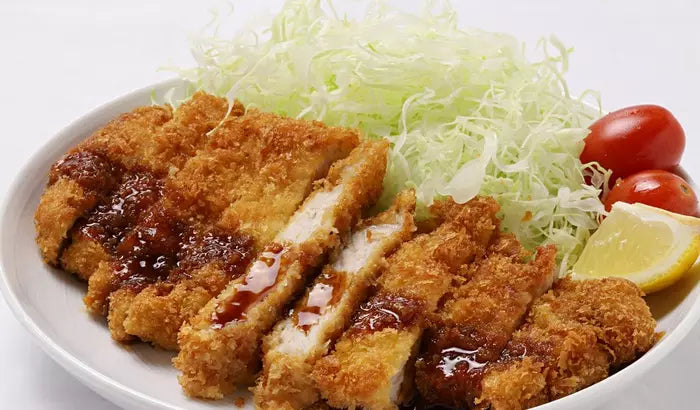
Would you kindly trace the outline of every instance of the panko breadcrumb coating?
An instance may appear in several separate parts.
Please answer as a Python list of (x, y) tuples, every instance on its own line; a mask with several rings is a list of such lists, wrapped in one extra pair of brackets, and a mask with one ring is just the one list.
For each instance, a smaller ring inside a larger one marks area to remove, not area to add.
[(391, 208), (359, 224), (336, 258), (326, 266), (314, 283), (307, 287), (305, 295), (298, 300), (295, 307), (285, 319), (278, 322), (273, 331), (263, 340), (263, 370), (255, 389), (255, 406), (260, 409), (299, 409), (316, 403), (320, 398), (311, 374), (315, 362), (327, 352), (330, 346), (347, 326), (353, 313), (366, 297), (370, 286), (374, 282), (384, 266), (384, 256), (410, 237), (415, 228), (412, 220), (416, 202), (414, 192), (410, 190), (399, 194)]
[[(109, 261), (111, 255), (124, 233), (132, 229), (138, 220), (139, 211), (147, 208), (160, 199), (162, 192), (163, 179), (180, 168), (207, 140), (206, 134), (222, 120), (229, 106), (224, 99), (198, 92), (189, 100), (179, 106), (169, 121), (142, 141), (142, 155), (139, 159), (129, 158), (135, 164), (132, 171), (127, 171), (122, 174), (115, 188), (101, 200), (93, 210), (85, 215), (73, 228), (70, 237), (70, 242), (61, 255), (61, 267), (87, 281), (101, 261)], [(243, 115), (242, 106), (237, 103), (232, 111), (232, 115)]]
[[(234, 168), (231, 182), (227, 184), (229, 201), (198, 212), (220, 215), (214, 226), (219, 231), (251, 238), (255, 255), (279, 232), (312, 189), (313, 182), (324, 176), (333, 162), (347, 155), (360, 142), (356, 131), (342, 128), (327, 127), (320, 123), (290, 119), (251, 109), (245, 116), (225, 122), (213, 135), (209, 148), (214, 152), (234, 152), (241, 160), (237, 162), (216, 161), (212, 164), (222, 169), (236, 162), (240, 168)], [(177, 334), (181, 325), (196, 314), (211, 298), (217, 295), (232, 278), (219, 263), (213, 262), (187, 272), (187, 277), (169, 277), (167, 281), (148, 286), (129, 302), (123, 325), (126, 332), (164, 348), (177, 350)], [(186, 176), (177, 179), (177, 193), (186, 193), (173, 200), (172, 208), (192, 203), (191, 192), (195, 182)], [(243, 140), (249, 140), (254, 146), (244, 147)], [(195, 218), (194, 213), (189, 213), (186, 218)], [(211, 174), (216, 175), (220, 170), (214, 169)]]
[(422, 351), (416, 364), (416, 384), (426, 403), (458, 408), (472, 407), (480, 394), (480, 381), (486, 364), (499, 359), (512, 334), (521, 323), (531, 302), (550, 288), (554, 277), (556, 250), (553, 245), (539, 248), (535, 259), (527, 262), (522, 257), (527, 254), (513, 235), (499, 234), (489, 248), (484, 258), (473, 263), (470, 267), (469, 282), (455, 290), (427, 332), (422, 344)]
[(43, 258), (48, 264), (57, 266), (62, 247), (67, 239), (69, 231), (75, 222), (98, 203), (118, 182), (124, 168), (129, 169), (145, 156), (144, 143), (172, 118), (172, 110), (168, 107), (151, 106), (138, 108), (113, 120), (70, 151), (52, 166), (49, 176), (49, 184), (42, 196), (35, 215), (36, 240)]
[(607, 377), (610, 373), (629, 363), (650, 349), (656, 341), (654, 320), (636, 284), (623, 279), (609, 278), (598, 280), (575, 281), (565, 278), (556, 282), (552, 290), (535, 301), (525, 323), (514, 335), (500, 361), (490, 366), (482, 382), (482, 395), (479, 401), (481, 406), (496, 409), (519, 409), (531, 407), (566, 396), (591, 385)]
[(395, 408), (411, 395), (413, 374), (412, 361), (416, 354), (421, 336), (431, 316), (459, 273), (462, 266), (483, 255), (491, 237), (498, 227), (497, 212), (499, 208), (496, 202), (489, 198), (476, 198), (461, 206), (450, 199), (438, 201), (432, 209), (441, 223), (432, 232), (419, 235), (404, 244), (389, 258), (387, 270), (380, 276), (378, 292), (356, 312), (351, 326), (338, 341), (331, 353), (316, 362), (313, 375), (323, 397), (333, 407), (385, 409)]
[[(325, 174), (332, 162), (347, 155), (359, 139), (356, 131), (340, 128), (327, 127), (319, 123), (285, 118), (251, 109), (244, 116), (227, 118), (210, 136), (204, 147), (184, 164), (183, 168), (165, 182), (162, 199), (143, 214), (133, 230), (125, 235), (116, 252), (122, 258), (134, 249), (130, 242), (139, 243), (144, 260), (155, 260), (157, 255), (164, 254), (173, 260), (173, 269), (163, 269), (156, 277), (152, 274), (135, 288), (120, 289), (118, 277), (122, 264), (102, 263), (90, 278), (86, 304), (91, 311), (108, 315), (110, 330), (117, 341), (132, 341), (135, 336), (168, 349), (177, 349), (177, 334), (182, 323), (191, 317), (226, 285), (234, 277), (243, 272), (248, 262), (284, 225), (310, 191), (315, 180)], [(181, 261), (188, 254), (179, 243), (187, 230), (200, 232), (196, 236), (213, 237), (194, 266)], [(241, 256), (237, 261), (218, 254), (231, 252), (230, 243)], [(236, 266), (230, 273), (227, 266)]]
[(346, 158), (333, 164), (327, 177), (307, 199), (284, 228), (249, 267), (246, 275), (232, 281), (219, 296), (212, 300), (188, 323), (181, 328), (178, 340), (180, 351), (173, 364), (182, 372), (179, 381), (187, 395), (206, 398), (219, 398), (233, 390), (237, 384), (254, 381), (262, 337), (280, 319), (286, 306), (305, 283), (325, 254), (338, 246), (341, 237), (348, 232), (360, 216), (363, 209), (373, 204), (380, 194), (386, 167), (387, 141), (365, 141)]

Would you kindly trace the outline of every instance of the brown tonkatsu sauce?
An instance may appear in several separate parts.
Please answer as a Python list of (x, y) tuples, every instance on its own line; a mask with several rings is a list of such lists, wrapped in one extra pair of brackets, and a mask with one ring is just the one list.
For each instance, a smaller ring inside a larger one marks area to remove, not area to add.
[(459, 408), (466, 406), (474, 402), (481, 390), (481, 381), (489, 364), (498, 360), (501, 354), (500, 344), (494, 340), (489, 340), (488, 334), (470, 326), (445, 326), (437, 329), (432, 329), (427, 331), (423, 341), (424, 351), (416, 363), (417, 370), (416, 381), (423, 391), (431, 391), (426, 398), (430, 403)]
[(119, 181), (122, 171), (121, 166), (111, 161), (103, 155), (92, 151), (76, 151), (65, 156), (52, 165), (49, 174), (49, 185), (53, 184), (61, 177), (73, 180), (89, 193), (104, 193), (110, 191)]
[(67, 155), (52, 166), (49, 183), (53, 183), (62, 177), (71, 179), (92, 195), (103, 195), (98, 205), (75, 225), (73, 231), (97, 242), (113, 255), (113, 289), (125, 287), (137, 292), (146, 286), (161, 281), (173, 283), (189, 276), (189, 272), (212, 262), (217, 262), (222, 270), (230, 277), (242, 274), (253, 255), (253, 239), (245, 235), (224, 233), (217, 229), (200, 231), (182, 222), (159, 202), (164, 194), (164, 177), (151, 172), (139, 169), (127, 171), (101, 154), (89, 151), (77, 151)]
[(212, 262), (218, 262), (223, 271), (232, 276), (242, 273), (252, 256), (253, 250), (253, 240), (248, 236), (222, 233), (217, 230), (199, 231), (182, 223), (159, 204), (147, 209), (141, 223), (126, 235), (116, 249), (116, 260), (113, 264), (115, 287), (127, 287), (137, 292), (149, 284), (167, 280), (173, 283), (187, 276), (190, 271)]
[(360, 306), (359, 310), (355, 313), (353, 324), (348, 330), (349, 334), (353, 335), (374, 332), (389, 328), (398, 329), (402, 329), (412, 325), (421, 319), (423, 308), (423, 302), (418, 300), (388, 293), (379, 293), (371, 298)]
[(118, 244), (129, 229), (135, 226), (140, 215), (157, 201), (162, 195), (162, 180), (151, 173), (142, 171), (126, 174), (115, 190), (106, 197), (104, 201), (92, 210), (87, 217), (77, 224), (75, 228), (79, 233), (98, 242), (106, 249), (112, 251)]
[(344, 292), (345, 284), (345, 274), (334, 271), (322, 273), (318, 278), (308, 296), (300, 308), (297, 308), (292, 314), (295, 325), (307, 333), (313, 325), (317, 323), (323, 313), (328, 309), (332, 307), (339, 302)]
[(185, 227), (169, 214), (159, 203), (147, 210), (140, 224), (126, 235), (115, 251), (117, 259), (113, 264), (115, 287), (129, 287), (136, 291), (140, 290), (147, 285), (166, 278), (171, 270), (175, 268), (178, 260), (177, 256), (181, 248)]
[(212, 314), (212, 327), (217, 328), (221, 328), (230, 322), (245, 319), (247, 311), (249, 307), (261, 299), (275, 284), (279, 278), (279, 274), (282, 263), (282, 257), (285, 252), (284, 246), (278, 243), (274, 243), (267, 246), (252, 265), (241, 283), (233, 294), (219, 303)]
[(170, 273), (168, 280), (175, 283), (182, 278), (189, 278), (191, 272), (211, 262), (217, 262), (219, 269), (223, 270), (230, 278), (237, 277), (244, 273), (245, 269), (250, 262), (254, 255), (254, 241), (252, 237), (238, 234), (232, 235), (226, 233), (219, 229), (215, 229), (200, 233), (191, 229), (182, 242), (181, 251), (178, 255), (179, 259), (176, 269)]

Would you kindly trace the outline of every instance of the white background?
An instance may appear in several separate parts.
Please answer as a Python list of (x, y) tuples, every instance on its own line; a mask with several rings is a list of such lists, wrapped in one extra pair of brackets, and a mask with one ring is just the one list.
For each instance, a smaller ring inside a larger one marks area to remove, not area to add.
[[(63, 126), (94, 107), (126, 92), (173, 75), (155, 69), (169, 63), (191, 65), (187, 43), (188, 35), (206, 24), (212, 2), (135, 1), (101, 2), (84, 0), (3, 2), (0, 6), (0, 192), (4, 193), (17, 170), (42, 143)], [(532, 45), (541, 36), (555, 33), (564, 43), (575, 47), (568, 79), (573, 91), (594, 88), (602, 92), (604, 108), (609, 109), (640, 103), (658, 103), (673, 111), (686, 130), (687, 144), (684, 165), (696, 179), (700, 179), (700, 79), (700, 3), (692, 0), (633, 1), (574, 0), (482, 1), (455, 1), (463, 24), (495, 31), (509, 32)], [(87, 389), (43, 354), (12, 316), (0, 297), (0, 407), (4, 409), (112, 409), (116, 408)], [(636, 408), (643, 409), (672, 408), (681, 409), (696, 408), (697, 373), (700, 368), (700, 327), (696, 327), (676, 351), (632, 388), (619, 393), (604, 409)], [(239, 22), (266, 9), (275, 10), (282, 1), (235, 2)], [(73, 318), (66, 318), (66, 327)]]

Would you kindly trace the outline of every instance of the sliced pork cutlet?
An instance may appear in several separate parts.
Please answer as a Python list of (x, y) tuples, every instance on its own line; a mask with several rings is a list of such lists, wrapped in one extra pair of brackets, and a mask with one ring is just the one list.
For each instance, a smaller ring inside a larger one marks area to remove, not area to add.
[(498, 223), (495, 215), (499, 208), (496, 202), (489, 198), (476, 198), (461, 206), (448, 199), (437, 202), (431, 209), (442, 222), (430, 232), (418, 235), (412, 240), (403, 244), (388, 260), (388, 267), (379, 279), (379, 290), (356, 311), (352, 323), (337, 342), (334, 351), (316, 362), (312, 374), (322, 395), (332, 407), (384, 409), (395, 408), (407, 399), (412, 388), (413, 372), (412, 361), (415, 357), (421, 336), (430, 318), (458, 275), (462, 265), (482, 256)]
[(605, 378), (610, 374), (633, 361), (651, 348), (656, 341), (655, 328), (656, 324), (637, 286), (625, 279), (609, 278), (598, 280), (575, 281), (565, 278), (556, 282), (552, 290), (535, 301), (523, 326), (516, 332), (498, 362), (488, 365), (481, 383), (482, 396), (478, 401), (481, 408), (502, 409), (520, 409), (532, 407), (566, 396), (591, 385)]
[(320, 398), (311, 374), (315, 361), (326, 353), (330, 345), (348, 325), (353, 313), (366, 297), (369, 289), (376, 279), (384, 265), (384, 256), (409, 239), (414, 230), (413, 213), (415, 209), (415, 193), (411, 190), (400, 193), (390, 209), (359, 224), (339, 254), (327, 265), (295, 306), (286, 319), (278, 322), (274, 329), (263, 341), (263, 371), (255, 390), (255, 406), (260, 409), (300, 409), (316, 403)]
[(252, 382), (258, 367), (261, 339), (281, 317), (286, 307), (301, 289), (328, 252), (337, 247), (341, 237), (347, 234), (359, 217), (363, 209), (373, 204), (380, 194), (386, 167), (388, 145), (387, 141), (365, 141), (346, 158), (335, 163), (331, 168), (328, 175), (309, 196), (283, 229), (249, 267), (245, 275), (232, 281), (220, 295), (210, 301), (190, 322), (183, 325), (178, 336), (180, 351), (173, 363), (182, 372), (179, 381), (187, 395), (205, 398), (219, 398), (232, 391), (238, 383)]
[(426, 333), (416, 365), (416, 384), (426, 404), (457, 408), (472, 408), (475, 400), (480, 396), (481, 379), (488, 363), (497, 361), (513, 333), (522, 322), (532, 301), (550, 288), (554, 277), (556, 249), (553, 245), (538, 248), (535, 259), (528, 262), (523, 259), (527, 254), (513, 235), (500, 234), (489, 248), (485, 258), (472, 264), (468, 282), (455, 291), (453, 296), (445, 305)]
[(142, 214), (135, 228), (126, 234), (115, 250), (113, 260), (102, 263), (90, 278), (86, 304), (92, 313), (107, 314), (113, 338), (119, 341), (133, 340), (124, 327), (133, 301), (142, 290), (146, 290), (129, 321), (131, 329), (148, 340), (167, 348), (175, 348), (175, 335), (183, 319), (197, 311), (232, 278), (240, 274), (269, 237), (293, 212), (306, 195), (319, 174), (323, 175), (334, 159), (345, 156), (359, 142), (357, 131), (326, 127), (319, 123), (285, 118), (252, 110), (242, 117), (229, 117), (212, 133), (204, 148), (194, 157), (187, 161), (182, 169), (166, 181), (163, 198)]
[[(97, 206), (87, 213), (74, 226), (70, 234), (70, 241), (61, 256), (61, 265), (66, 271), (74, 273), (86, 280), (92, 275), (101, 261), (107, 261), (124, 234), (134, 227), (140, 214), (160, 199), (165, 178), (180, 169), (184, 164), (207, 140), (206, 134), (221, 122), (228, 109), (228, 105), (224, 99), (197, 92), (193, 97), (179, 106), (171, 119), (142, 142), (140, 154), (129, 160), (133, 163), (122, 175), (114, 190), (98, 201)], [(232, 115), (243, 115), (243, 107), (237, 102), (231, 110)]]
[(172, 109), (167, 106), (152, 106), (138, 108), (111, 121), (70, 151), (54, 164), (50, 168), (48, 185), (40, 200), (35, 216), (36, 240), (43, 258), (47, 263), (58, 267), (60, 253), (71, 228), (77, 220), (93, 207), (119, 183), (124, 170), (134, 166), (135, 158), (144, 157), (144, 146), (160, 128), (172, 118)]
[[(113, 311), (126, 312), (123, 328), (128, 333), (167, 349), (177, 350), (177, 335), (181, 324), (193, 316), (213, 297), (219, 294), (230, 280), (242, 273), (249, 260), (266, 244), (273, 240), (312, 189), (314, 181), (325, 176), (333, 162), (348, 155), (359, 142), (357, 131), (343, 128), (327, 127), (319, 123), (284, 118), (271, 114), (252, 111), (239, 121), (238, 132), (249, 132), (248, 127), (261, 133), (256, 139), (261, 160), (251, 163), (242, 162), (247, 167), (239, 175), (236, 185), (231, 188), (233, 195), (229, 206), (225, 209), (213, 228), (207, 232), (199, 245), (188, 248), (181, 258), (178, 268), (170, 272), (166, 278), (146, 287), (128, 303), (112, 303)], [(245, 254), (251, 256), (233, 264), (224, 263), (229, 257), (224, 243), (228, 243), (227, 235), (243, 236), (252, 239), (253, 252)], [(217, 148), (229, 150), (238, 150), (236, 144), (218, 144)], [(111, 322), (113, 328), (119, 325)]]

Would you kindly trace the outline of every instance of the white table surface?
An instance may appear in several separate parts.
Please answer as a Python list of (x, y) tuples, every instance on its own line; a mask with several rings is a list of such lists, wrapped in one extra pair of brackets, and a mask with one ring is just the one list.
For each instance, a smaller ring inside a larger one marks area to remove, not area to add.
[[(0, 3), (0, 171), (0, 192), (4, 193), (19, 167), (46, 139), (68, 123), (97, 105), (131, 90), (171, 76), (155, 69), (170, 62), (185, 65), (191, 64), (187, 43), (188, 34), (197, 30), (207, 21), (212, 2), (139, 1), (101, 2), (84, 0), (4, 2)], [(568, 81), (574, 91), (592, 88), (602, 91), (604, 107), (610, 109), (640, 103), (657, 103), (670, 108), (684, 126), (688, 138), (684, 166), (700, 180), (700, 105), (697, 100), (700, 93), (700, 3), (692, 0), (624, 1), (606, 2), (599, 0), (475, 1), (458, 1), (462, 23), (490, 30), (509, 32), (532, 44), (538, 37), (554, 33), (568, 45), (576, 46)], [(0, 409), (85, 409), (104, 410), (117, 408), (83, 386), (45, 355), (13, 317), (4, 302), (0, 299)], [(604, 409), (697, 408), (697, 372), (700, 367), (700, 327), (696, 327), (676, 351), (630, 389), (622, 391)], [(236, 1), (237, 21), (262, 10), (277, 8), (282, 1)]]

